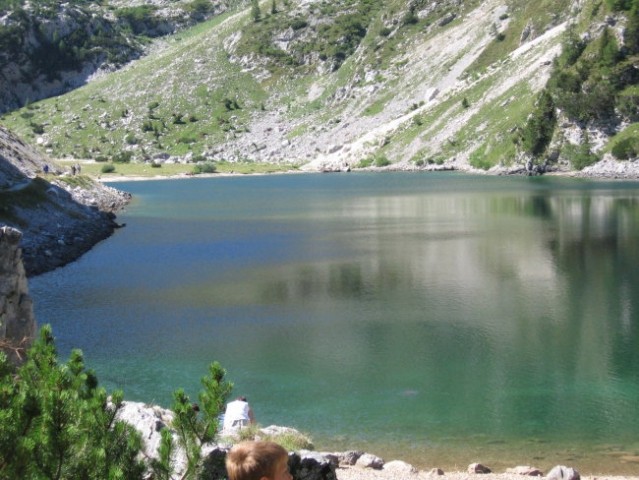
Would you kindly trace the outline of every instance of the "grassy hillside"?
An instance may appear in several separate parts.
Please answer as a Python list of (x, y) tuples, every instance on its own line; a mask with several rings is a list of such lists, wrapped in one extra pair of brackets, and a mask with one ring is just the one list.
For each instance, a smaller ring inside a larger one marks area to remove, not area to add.
[[(517, 165), (526, 155), (520, 134), (553, 70), (553, 59), (559, 55), (569, 20), (570, 31), (598, 36), (605, 18), (617, 14), (621, 26), (631, 10), (607, 2), (583, 2), (579, 10), (570, 0), (455, 2), (351, 0), (326, 1), (267, 0), (234, 14), (227, 13), (155, 44), (151, 54), (114, 73), (103, 76), (66, 95), (38, 102), (3, 116), (0, 121), (53, 156), (120, 162), (164, 159), (171, 156), (181, 161), (209, 161), (286, 163), (328, 169), (391, 165), (402, 168), (451, 166), (457, 168)], [(630, 106), (638, 88), (631, 81), (621, 92)]]

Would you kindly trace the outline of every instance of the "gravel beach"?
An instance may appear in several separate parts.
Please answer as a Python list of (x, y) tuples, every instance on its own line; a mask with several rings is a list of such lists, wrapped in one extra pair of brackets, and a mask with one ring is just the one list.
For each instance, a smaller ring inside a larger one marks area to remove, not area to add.
[[(426, 471), (420, 471), (417, 473), (377, 470), (357, 467), (341, 467), (336, 470), (338, 480), (427, 480), (433, 480), (439, 478), (442, 480), (522, 480), (526, 478), (531, 478), (522, 475), (502, 473), (480, 474), (472, 474), (465, 472), (447, 472), (443, 475), (436, 475)], [(639, 480), (639, 476), (581, 476), (581, 480)]]

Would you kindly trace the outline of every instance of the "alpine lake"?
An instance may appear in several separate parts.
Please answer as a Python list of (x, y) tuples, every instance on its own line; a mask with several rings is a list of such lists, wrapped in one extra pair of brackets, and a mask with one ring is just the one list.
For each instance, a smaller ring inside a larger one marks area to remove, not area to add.
[(639, 182), (549, 177), (502, 177), (445, 173), (285, 174), (112, 183), (114, 187), (133, 193), (133, 202), (117, 218), (127, 226), (68, 266), (29, 280), (39, 324), (51, 323), (62, 360), (78, 347), (106, 390), (123, 389), (126, 399), (171, 406), (173, 390), (183, 387), (196, 402), (201, 380), (212, 361), (220, 361), (234, 385), (233, 396), (247, 395), (260, 425), (288, 425), (312, 436), (317, 451), (364, 450), (388, 460), (401, 459), (423, 469), (465, 470), (471, 462), (480, 462), (499, 472), (517, 465), (531, 465), (546, 471), (558, 464), (572, 466), (584, 474), (637, 474), (639, 467)]

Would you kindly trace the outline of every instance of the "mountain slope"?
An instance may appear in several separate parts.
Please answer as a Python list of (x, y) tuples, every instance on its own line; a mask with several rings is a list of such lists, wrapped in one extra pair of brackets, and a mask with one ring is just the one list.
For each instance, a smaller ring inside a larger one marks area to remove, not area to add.
[[(517, 170), (535, 163), (547, 164), (548, 157), (531, 159), (519, 139), (540, 91), (545, 87), (568, 28), (595, 35), (614, 13), (619, 29), (627, 22), (624, 15), (601, 2), (558, 0), (527, 1), (440, 1), (308, 0), (263, 2), (258, 13), (250, 9), (220, 16), (156, 44), (150, 55), (66, 95), (34, 104), (4, 116), (1, 121), (55, 157), (93, 158), (99, 161), (163, 161), (170, 157), (178, 161), (216, 160), (290, 163), (309, 169), (335, 170), (372, 166), (396, 168), (503, 168)], [(602, 130), (596, 123), (576, 125), (578, 129)], [(555, 155), (566, 169), (570, 159)], [(605, 141), (596, 147), (603, 153)]]
[(206, 0), (157, 0), (151, 3), (138, 1), (106, 0), (91, 2), (84, 0), (72, 0), (63, 3), (51, 0), (28, 2), (24, 0), (2, 0), (0, 4), (0, 112), (10, 110), (40, 99), (64, 93), (82, 85), (93, 75), (114, 70), (143, 54), (149, 38), (160, 37), (174, 32), (223, 12), (235, 4), (232, 0), (210, 2)]

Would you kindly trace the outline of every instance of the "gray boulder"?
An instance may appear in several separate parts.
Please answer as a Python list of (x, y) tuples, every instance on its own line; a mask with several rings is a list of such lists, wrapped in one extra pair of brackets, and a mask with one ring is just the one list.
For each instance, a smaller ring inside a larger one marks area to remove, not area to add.
[(335, 459), (316, 452), (301, 452), (299, 453), (293, 453), (289, 454), (289, 466), (290, 472), (295, 480), (337, 480)]
[(215, 445), (205, 445), (202, 449), (202, 469), (200, 477), (204, 479), (220, 480), (228, 478), (225, 464), (226, 456), (229, 449)]
[(339, 465), (351, 466), (355, 465), (357, 461), (365, 452), (359, 451), (345, 451), (338, 454)]
[(491, 469), (479, 463), (474, 463), (469, 465), (467, 471), (471, 474), (487, 474), (492, 472)]
[(572, 468), (560, 465), (558, 465), (551, 470), (546, 477), (549, 480), (580, 480), (580, 476), (579, 472)]
[(383, 468), (385, 462), (381, 458), (376, 456), (369, 453), (364, 453), (355, 463), (356, 466), (362, 468), (370, 468), (379, 470)]
[(392, 461), (388, 462), (383, 465), (383, 470), (400, 475), (409, 474), (414, 474), (418, 472), (416, 468), (410, 464), (403, 461), (397, 460)]

